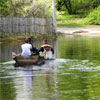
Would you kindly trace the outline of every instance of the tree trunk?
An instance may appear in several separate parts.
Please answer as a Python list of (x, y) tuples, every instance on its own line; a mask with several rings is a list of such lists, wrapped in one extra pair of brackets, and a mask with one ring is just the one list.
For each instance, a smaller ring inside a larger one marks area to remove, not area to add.
[(69, 14), (72, 14), (73, 13), (72, 10), (71, 0), (63, 0), (63, 2), (65, 6), (68, 11)]
[(10, 0), (10, 2), (14, 12), (14, 15), (16, 15), (16, 11), (14, 6), (12, 0)]
[(94, 8), (98, 7), (98, 5), (97, 0), (93, 0), (92, 3), (92, 7)]

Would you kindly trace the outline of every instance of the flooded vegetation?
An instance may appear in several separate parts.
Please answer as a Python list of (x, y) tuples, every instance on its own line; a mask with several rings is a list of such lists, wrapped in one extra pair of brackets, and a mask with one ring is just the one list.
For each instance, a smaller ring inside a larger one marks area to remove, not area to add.
[[(67, 36), (59, 36), (58, 40), (50, 41), (50, 44), (54, 45), (53, 46), (55, 51), (55, 55), (56, 59), (54, 60), (46, 61), (45, 65), (37, 66), (16, 67), (13, 66), (14, 62), (15, 63), (12, 59), (12, 54), (11, 56), (12, 51), (16, 52), (17, 53), (21, 52), (21, 51), (20, 47), (21, 43), (11, 44), (10, 43), (0, 44), (0, 100), (88, 100), (86, 99), (93, 100), (99, 100), (100, 96), (99, 95), (100, 88), (99, 83), (100, 83), (99, 79), (100, 75), (100, 37), (87, 37), (69, 36), (65, 35)], [(41, 44), (41, 40), (40, 42), (36, 42), (34, 45), (38, 48)]]

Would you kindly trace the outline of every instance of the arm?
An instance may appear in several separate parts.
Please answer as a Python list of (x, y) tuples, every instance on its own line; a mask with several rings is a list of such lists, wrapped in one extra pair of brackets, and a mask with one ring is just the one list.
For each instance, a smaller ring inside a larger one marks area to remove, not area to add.
[(38, 52), (43, 52), (44, 51), (43, 47), (40, 47), (38, 50)]
[(51, 48), (52, 53), (54, 54), (54, 50), (55, 49)]

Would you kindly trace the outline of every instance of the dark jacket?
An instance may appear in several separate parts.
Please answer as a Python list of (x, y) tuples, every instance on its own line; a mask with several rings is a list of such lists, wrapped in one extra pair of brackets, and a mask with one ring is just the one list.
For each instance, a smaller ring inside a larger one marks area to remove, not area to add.
[(38, 50), (38, 52), (44, 52), (44, 50), (48, 51), (51, 50), (54, 55), (54, 50), (51, 45), (47, 44), (45, 44), (41, 46)]
[(34, 47), (33, 46), (31, 43), (32, 47), (31, 51), (32, 55), (38, 55), (39, 54), (38, 49), (37, 49)]

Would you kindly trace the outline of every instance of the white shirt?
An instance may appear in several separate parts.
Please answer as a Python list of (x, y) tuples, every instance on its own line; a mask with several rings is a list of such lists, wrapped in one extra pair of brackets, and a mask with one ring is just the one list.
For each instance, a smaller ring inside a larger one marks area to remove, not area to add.
[(22, 44), (21, 49), (22, 47), (22, 51), (21, 56), (27, 57), (31, 56), (31, 53), (32, 45), (28, 43), (24, 43), (26, 44)]

